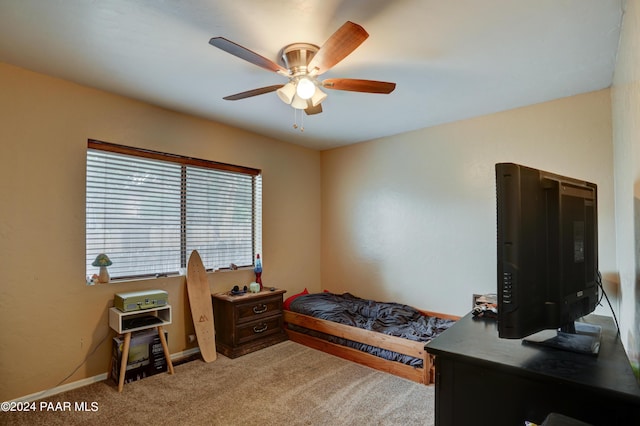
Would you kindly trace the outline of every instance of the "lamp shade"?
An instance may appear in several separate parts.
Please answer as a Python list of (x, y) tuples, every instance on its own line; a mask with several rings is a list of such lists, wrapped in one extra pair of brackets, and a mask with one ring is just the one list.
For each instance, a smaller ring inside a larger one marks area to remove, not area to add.
[(316, 87), (314, 83), (309, 78), (303, 77), (298, 80), (296, 91), (296, 95), (305, 100), (312, 98), (316, 91)]
[(311, 99), (312, 106), (316, 106), (322, 102), (327, 96), (327, 94), (320, 90), (321, 89), (316, 88), (315, 92)]
[(293, 82), (289, 82), (276, 91), (277, 95), (283, 102), (287, 104), (291, 104), (293, 100), (296, 93), (296, 87)]
[(100, 266), (100, 267), (104, 266), (108, 266), (112, 265), (112, 263), (106, 254), (103, 253), (98, 255), (92, 264), (94, 266)]
[(295, 95), (293, 100), (291, 104), (292, 107), (296, 109), (306, 109), (308, 106), (307, 100), (303, 99), (297, 95)]

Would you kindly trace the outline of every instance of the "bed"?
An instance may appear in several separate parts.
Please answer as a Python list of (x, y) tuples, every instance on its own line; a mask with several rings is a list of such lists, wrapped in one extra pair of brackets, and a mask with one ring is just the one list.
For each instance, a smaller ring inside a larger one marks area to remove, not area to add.
[(337, 294), (327, 292), (310, 294), (306, 290), (301, 293), (291, 296), (284, 303), (284, 320), (289, 339), (302, 344), (361, 364), (424, 384), (431, 384), (434, 380), (434, 357), (426, 352), (425, 345), (443, 331), (450, 327), (460, 317), (435, 312), (419, 310), (404, 304), (379, 302), (360, 298), (349, 293)]

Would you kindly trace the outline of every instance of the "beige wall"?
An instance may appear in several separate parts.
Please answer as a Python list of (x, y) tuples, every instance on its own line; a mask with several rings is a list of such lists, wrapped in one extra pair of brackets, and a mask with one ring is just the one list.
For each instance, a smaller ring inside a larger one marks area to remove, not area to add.
[(595, 182), (599, 188), (599, 241), (600, 269), (606, 277), (615, 278), (616, 267), (614, 233), (611, 107), (609, 89), (422, 130), (322, 152), (322, 283), (324, 288), (335, 292), (349, 291), (360, 296), (411, 304), (419, 308), (462, 315), (469, 312), (473, 293), (496, 292), (496, 269), (495, 162), (514, 162)]
[[(87, 287), (85, 283), (85, 181), (86, 145), (89, 138), (263, 169), (263, 251), (265, 284), (286, 288), (290, 294), (306, 288), (320, 290), (320, 153), (163, 109), (0, 63), (0, 256), (0, 401), (16, 398), (56, 386), (88, 356), (88, 360), (66, 383), (107, 372), (112, 333), (108, 327), (107, 312), (115, 292), (155, 288), (167, 290), (174, 309), (173, 324), (168, 327), (170, 352), (176, 353), (195, 346), (187, 343), (187, 335), (193, 332), (183, 278), (177, 277)], [(235, 284), (248, 284), (252, 277), (252, 270), (209, 274), (211, 291), (223, 291)], [(94, 355), (89, 354), (106, 337)]]
[(612, 91), (612, 100), (614, 135), (616, 227), (618, 264), (622, 296), (621, 313), (621, 335), (635, 369), (640, 378), (640, 309), (640, 201), (640, 103), (640, 1), (627, 1), (625, 10)]

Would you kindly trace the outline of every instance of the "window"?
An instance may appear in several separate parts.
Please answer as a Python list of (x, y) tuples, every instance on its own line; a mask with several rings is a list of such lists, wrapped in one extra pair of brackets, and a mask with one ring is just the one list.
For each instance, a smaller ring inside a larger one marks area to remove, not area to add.
[(86, 197), (86, 270), (89, 277), (98, 271), (92, 264), (98, 254), (105, 252), (112, 262), (109, 271), (112, 279), (176, 274), (185, 268), (191, 251), (197, 249), (207, 269), (228, 268), (232, 263), (240, 267), (253, 265), (255, 254), (261, 252), (261, 176), (259, 170), (89, 140), (87, 154)]

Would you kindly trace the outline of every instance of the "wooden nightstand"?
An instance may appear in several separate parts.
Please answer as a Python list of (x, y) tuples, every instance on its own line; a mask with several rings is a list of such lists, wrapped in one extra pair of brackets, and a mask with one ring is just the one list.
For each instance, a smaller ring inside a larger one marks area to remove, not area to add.
[(286, 340), (287, 336), (283, 328), (283, 316), (282, 312), (283, 296), (286, 290), (278, 289), (271, 291), (265, 288), (260, 293), (248, 293), (241, 295), (232, 295), (228, 292), (212, 295), (216, 336), (215, 335), (217, 351), (230, 358), (235, 358)]

